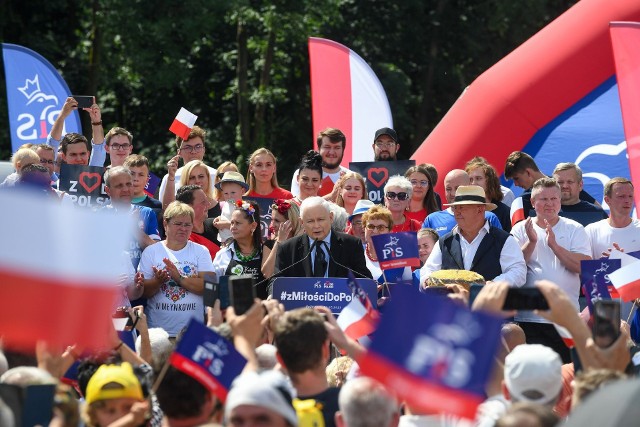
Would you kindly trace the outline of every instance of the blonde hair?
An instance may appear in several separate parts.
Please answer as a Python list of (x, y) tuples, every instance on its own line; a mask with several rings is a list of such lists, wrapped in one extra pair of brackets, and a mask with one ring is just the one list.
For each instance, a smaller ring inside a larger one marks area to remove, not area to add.
[(204, 167), (207, 178), (207, 187), (202, 189), (209, 198), (213, 198), (213, 191), (212, 191), (214, 187), (212, 182), (209, 170), (207, 166), (203, 161), (199, 160), (192, 160), (185, 165), (180, 178), (180, 182), (181, 186), (189, 185), (189, 177), (194, 168), (199, 167)]
[[(300, 209), (298, 205), (292, 202), (288, 202), (290, 206), (283, 215), (286, 219), (290, 221), (292, 227), (291, 230), (291, 237), (295, 237), (303, 234), (304, 230), (302, 222), (300, 218)], [(274, 209), (279, 213), (277, 204), (278, 198), (271, 206), (271, 215), (273, 216)]]
[(256, 186), (256, 180), (254, 175), (251, 171), (251, 166), (255, 161), (256, 157), (262, 155), (266, 155), (270, 156), (273, 160), (275, 168), (274, 167), (274, 172), (271, 178), (271, 186), (275, 189), (280, 188), (278, 183), (277, 176), (277, 160), (274, 154), (268, 149), (263, 147), (258, 149), (251, 154), (248, 161), (249, 169), (248, 167), (246, 178), (249, 188), (245, 194), (248, 194), (255, 190)]
[(29, 164), (40, 163), (40, 158), (33, 148), (20, 148), (13, 154), (11, 160), (14, 167), (17, 172), (18, 172), (25, 166)]
[(213, 198), (218, 201), (222, 200), (222, 192), (215, 187), (215, 183), (216, 185), (221, 179), (220, 175), (222, 174), (224, 170), (228, 168), (232, 169), (236, 172), (240, 172), (236, 164), (230, 161), (226, 161), (218, 166), (216, 175), (214, 180)]
[(193, 222), (195, 214), (191, 206), (188, 205), (179, 201), (172, 201), (168, 206), (164, 212), (163, 217), (164, 221), (168, 222), (170, 220), (176, 217), (185, 215), (189, 215)]
[(354, 172), (349, 172), (339, 178), (335, 185), (337, 187), (340, 189), (337, 196), (335, 204), (341, 207), (344, 207), (344, 201), (341, 195), (341, 191), (343, 188), (347, 180), (352, 179), (357, 179), (362, 186), (362, 195), (361, 200), (369, 200), (367, 192), (366, 185), (364, 179), (360, 173)]

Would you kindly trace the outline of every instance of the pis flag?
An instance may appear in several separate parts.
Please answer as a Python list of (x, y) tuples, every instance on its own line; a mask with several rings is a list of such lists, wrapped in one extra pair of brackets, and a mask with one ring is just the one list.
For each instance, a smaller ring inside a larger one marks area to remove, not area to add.
[(183, 337), (170, 357), (170, 362), (174, 367), (197, 380), (224, 402), (233, 381), (242, 372), (247, 361), (234, 347), (231, 343), (197, 320), (192, 318)]
[(419, 267), (420, 263), (417, 238), (417, 232), (400, 232), (398, 233), (390, 233), (372, 236), (372, 240), (381, 269), (384, 270), (405, 267)]
[(338, 128), (345, 134), (347, 141), (341, 166), (347, 167), (350, 161), (369, 161), (373, 159), (372, 145), (376, 130), (383, 127), (393, 128), (392, 116), (384, 88), (373, 71), (363, 58), (347, 47), (332, 40), (310, 37), (309, 42), (310, 70), (313, 129), (313, 138), (326, 128)]
[(482, 312), (474, 312), (444, 297), (423, 294), (411, 287), (398, 287), (385, 309), (368, 351), (358, 362), (363, 374), (378, 380), (395, 391), (400, 400), (406, 400), (409, 405), (427, 413), (443, 413), (473, 419), (478, 405), (484, 400), (485, 385), (494, 367), (494, 356), (500, 340), (501, 319)]
[[(12, 153), (16, 151), (24, 143), (45, 143), (48, 135), (63, 106), (66, 99), (71, 93), (66, 83), (54, 67), (41, 55), (25, 47), (13, 44), (3, 43), (2, 48), (5, 71)], [(82, 133), (78, 111), (74, 111), (65, 121), (63, 133), (74, 132)]]
[(609, 274), (617, 270), (621, 267), (621, 261), (618, 259), (603, 258), (595, 260), (584, 260), (580, 262), (581, 266), (580, 276), (581, 282), (590, 313), (593, 313), (593, 302), (602, 299), (609, 300), (613, 297), (617, 298), (619, 297), (609, 278)]
[(198, 117), (184, 108), (182, 107), (168, 130), (184, 140), (187, 139)]
[[(632, 181), (637, 182), (640, 178), (640, 53), (639, 49), (640, 43), (640, 22), (610, 22), (610, 33), (615, 63), (616, 74), (619, 90), (620, 103), (630, 171)], [(636, 204), (640, 199), (640, 190), (636, 189), (634, 193)]]
[(49, 345), (63, 347), (75, 343), (87, 347), (107, 347), (108, 330), (113, 330), (112, 316), (118, 293), (118, 275), (123, 274), (120, 255), (128, 248), (133, 221), (128, 214), (80, 209), (32, 192), (16, 190), (0, 192), (0, 236), (0, 281), (4, 295), (0, 300), (0, 329), (6, 347), (32, 351), (37, 340), (46, 340)]

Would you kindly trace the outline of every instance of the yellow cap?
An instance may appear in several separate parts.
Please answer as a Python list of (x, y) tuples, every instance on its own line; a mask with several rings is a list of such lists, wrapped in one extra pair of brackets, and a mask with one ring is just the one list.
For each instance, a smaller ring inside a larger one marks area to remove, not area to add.
[(121, 398), (131, 398), (139, 400), (144, 400), (141, 386), (133, 371), (132, 367), (128, 362), (124, 362), (120, 365), (101, 365), (90, 379), (88, 383), (85, 396), (87, 405), (97, 401)]

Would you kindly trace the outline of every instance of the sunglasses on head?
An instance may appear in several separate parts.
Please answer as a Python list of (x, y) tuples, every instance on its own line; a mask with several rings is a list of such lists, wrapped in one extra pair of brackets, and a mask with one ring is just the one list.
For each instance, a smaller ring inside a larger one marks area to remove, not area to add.
[(388, 191), (385, 196), (388, 199), (393, 200), (397, 198), (399, 201), (403, 201), (408, 199), (409, 197), (408, 193), (404, 192), (400, 192), (396, 193), (397, 192)]

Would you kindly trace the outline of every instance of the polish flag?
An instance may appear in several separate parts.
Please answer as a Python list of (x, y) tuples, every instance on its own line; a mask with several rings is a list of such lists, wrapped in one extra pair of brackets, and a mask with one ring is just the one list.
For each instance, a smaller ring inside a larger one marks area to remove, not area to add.
[(338, 317), (337, 322), (346, 335), (356, 340), (370, 334), (375, 330), (379, 317), (373, 309), (366, 309), (364, 305), (360, 302), (359, 298), (353, 297), (351, 301), (341, 312)]
[(62, 347), (76, 343), (84, 347), (103, 348), (107, 346), (109, 333), (113, 332), (112, 317), (117, 296), (117, 276), (122, 253), (126, 248), (134, 225), (129, 217), (65, 205), (43, 193), (27, 192), (17, 189), (0, 193), (0, 282), (3, 286), (0, 301), (0, 336), (8, 348), (32, 352), (36, 341), (45, 340), (49, 345)]
[[(629, 167), (632, 181), (637, 183), (640, 178), (640, 55), (638, 48), (640, 44), (640, 22), (610, 22), (610, 33), (619, 95), (628, 155)], [(635, 188), (634, 193), (636, 204), (640, 199), (640, 188)]]
[(510, 212), (511, 224), (513, 227), (517, 223), (525, 219), (525, 215), (524, 210), (523, 201), (522, 197), (517, 197), (512, 203)]
[(575, 343), (572, 336), (569, 331), (565, 328), (561, 326), (554, 323), (554, 326), (561, 337), (565, 345), (569, 348), (573, 348), (575, 345)]
[(640, 261), (636, 260), (635, 262), (628, 264), (609, 274), (609, 278), (611, 282), (624, 302), (628, 302), (632, 301), (640, 297)]
[(198, 117), (184, 108), (181, 108), (178, 114), (169, 129), (169, 131), (175, 134), (185, 140), (188, 138), (190, 132), (196, 121)]
[(384, 89), (372, 69), (360, 56), (345, 46), (330, 40), (311, 37), (309, 42), (310, 68), (314, 141), (317, 134), (328, 127), (340, 129), (346, 136), (347, 142), (342, 163), (347, 168), (350, 162), (373, 161), (372, 145), (376, 130), (385, 127), (393, 128), (392, 115)]

